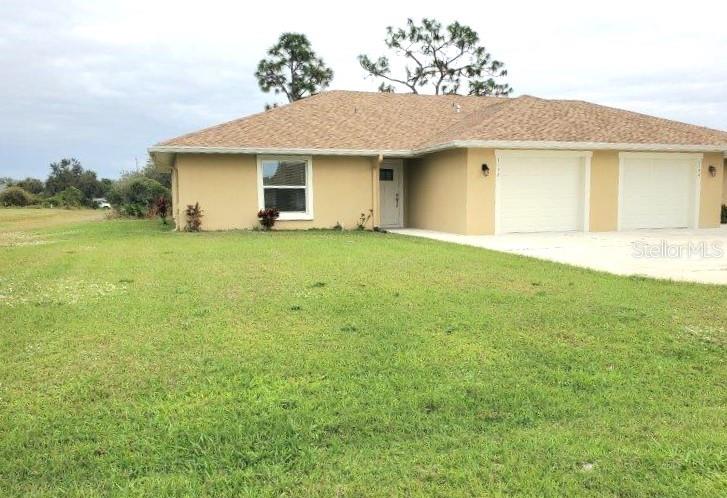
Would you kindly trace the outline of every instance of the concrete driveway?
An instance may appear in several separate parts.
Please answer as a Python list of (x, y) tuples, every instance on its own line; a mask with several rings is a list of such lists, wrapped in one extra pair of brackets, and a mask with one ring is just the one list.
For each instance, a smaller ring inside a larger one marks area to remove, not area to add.
[(657, 278), (727, 285), (727, 225), (720, 228), (710, 229), (668, 229), (619, 232), (592, 232), (536, 233), (481, 236), (470, 236), (416, 229), (396, 229), (389, 232), (473, 246), (563, 263), (623, 275), (640, 275)]

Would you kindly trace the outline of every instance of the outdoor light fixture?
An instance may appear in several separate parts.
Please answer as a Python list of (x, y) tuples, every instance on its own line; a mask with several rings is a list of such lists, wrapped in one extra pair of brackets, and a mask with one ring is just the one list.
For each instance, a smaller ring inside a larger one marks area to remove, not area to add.
[(484, 175), (485, 176), (489, 176), (490, 170), (487, 164), (483, 163), (482, 166), (482, 171)]
[(709, 172), (712, 177), (716, 177), (717, 173), (717, 170), (715, 166), (714, 165), (710, 165), (708, 169)]

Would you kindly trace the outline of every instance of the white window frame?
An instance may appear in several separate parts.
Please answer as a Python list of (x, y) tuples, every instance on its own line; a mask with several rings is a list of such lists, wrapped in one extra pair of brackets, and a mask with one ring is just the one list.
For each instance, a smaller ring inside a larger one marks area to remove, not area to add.
[(302, 161), (306, 161), (306, 183), (305, 187), (306, 205), (306, 210), (302, 212), (281, 211), (278, 220), (313, 220), (313, 177), (312, 156), (282, 155), (257, 155), (257, 176), (258, 198), (258, 209), (264, 209), (265, 205), (264, 192), (266, 188), (291, 188), (291, 186), (284, 187), (270, 186), (263, 185), (263, 169), (262, 165), (263, 161), (273, 160), (278, 161), (291, 160)]

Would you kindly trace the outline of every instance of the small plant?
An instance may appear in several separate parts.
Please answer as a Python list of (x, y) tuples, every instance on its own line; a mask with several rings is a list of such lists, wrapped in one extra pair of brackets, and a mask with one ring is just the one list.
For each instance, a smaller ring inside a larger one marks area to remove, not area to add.
[(373, 209), (370, 209), (368, 213), (368, 214), (362, 212), (360, 216), (359, 220), (357, 223), (357, 230), (362, 231), (366, 229), (366, 226), (373, 214)]
[(337, 221), (335, 225), (332, 228), (332, 230), (337, 231), (342, 231), (343, 229), (343, 227), (339, 221)]
[(721, 223), (723, 224), (727, 224), (727, 204), (723, 204), (721, 207)]
[(194, 232), (200, 231), (202, 223), (201, 219), (203, 216), (203, 212), (197, 201), (194, 205), (187, 205), (185, 210), (186, 222), (185, 231)]
[(258, 211), (257, 216), (259, 220), (261, 226), (263, 230), (268, 230), (272, 229), (276, 221), (280, 215), (279, 209), (275, 208), (266, 208)]
[(159, 217), (164, 225), (168, 225), (167, 219), (170, 205), (169, 201), (166, 196), (161, 195), (155, 199), (151, 212)]
[(104, 215), (105, 219), (109, 220), (113, 220), (121, 218), (122, 214), (118, 210), (114, 209), (106, 210), (106, 211)]

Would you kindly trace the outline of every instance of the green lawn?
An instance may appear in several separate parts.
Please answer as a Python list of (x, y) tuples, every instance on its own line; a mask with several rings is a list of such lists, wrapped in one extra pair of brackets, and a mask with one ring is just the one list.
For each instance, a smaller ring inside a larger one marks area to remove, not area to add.
[(45, 228), (55, 226), (85, 221), (101, 220), (105, 218), (107, 212), (103, 210), (83, 209), (65, 209), (57, 208), (53, 209), (19, 208), (0, 208), (0, 234), (5, 235), (16, 230), (27, 231), (33, 229)]
[(498, 495), (727, 496), (727, 288), (618, 277), (472, 248), (386, 234), (317, 231), (297, 232), (172, 233), (154, 221), (115, 220), (37, 228), (16, 223), (9, 230), (27, 234), (0, 248), (0, 495), (287, 496)]

